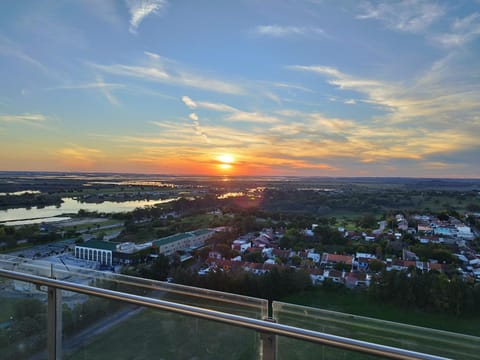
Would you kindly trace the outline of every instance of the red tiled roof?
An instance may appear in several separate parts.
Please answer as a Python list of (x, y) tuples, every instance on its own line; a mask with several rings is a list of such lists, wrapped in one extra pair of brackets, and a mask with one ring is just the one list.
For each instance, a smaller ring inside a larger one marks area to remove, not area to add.
[(353, 258), (352, 256), (346, 255), (341, 255), (324, 253), (322, 256), (322, 260), (320, 260), (324, 263), (340, 263), (342, 262), (346, 264), (352, 264)]

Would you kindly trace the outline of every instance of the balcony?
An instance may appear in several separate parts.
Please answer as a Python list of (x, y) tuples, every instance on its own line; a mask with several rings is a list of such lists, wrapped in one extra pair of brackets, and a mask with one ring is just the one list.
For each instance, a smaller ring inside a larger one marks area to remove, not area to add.
[(301, 306), (242, 296), (69, 266), (2, 255), (0, 259), (0, 290), (2, 305), (0, 315), (0, 359), (119, 359), (372, 359), (376, 358), (399, 359), (480, 359), (480, 338)]

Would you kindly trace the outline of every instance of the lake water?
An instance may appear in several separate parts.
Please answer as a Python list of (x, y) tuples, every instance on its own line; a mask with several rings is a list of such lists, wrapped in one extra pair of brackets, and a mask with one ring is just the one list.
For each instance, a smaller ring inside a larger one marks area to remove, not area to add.
[[(83, 203), (71, 198), (63, 198), (63, 202), (59, 207), (55, 206), (47, 206), (43, 208), (33, 208), (29, 209), (25, 208), (21, 208), (5, 210), (0, 210), (0, 222), (46, 218), (56, 217), (66, 213), (76, 213), (81, 209), (88, 211), (96, 211), (100, 213), (115, 213), (132, 211), (136, 208), (155, 205), (155, 204), (166, 203), (180, 199), (178, 198), (171, 198), (160, 200), (151, 200), (114, 202), (106, 201), (102, 203)], [(39, 221), (32, 221), (31, 223), (35, 223)], [(24, 220), (21, 224), (25, 224)]]

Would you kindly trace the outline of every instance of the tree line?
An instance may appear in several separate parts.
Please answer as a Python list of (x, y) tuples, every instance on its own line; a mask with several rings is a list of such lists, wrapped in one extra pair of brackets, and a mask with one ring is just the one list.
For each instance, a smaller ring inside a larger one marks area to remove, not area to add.
[(458, 276), (454, 276), (450, 278), (445, 274), (435, 271), (424, 273), (416, 269), (412, 269), (409, 271), (383, 271), (372, 279), (369, 289), (369, 293), (374, 300), (391, 303), (404, 308), (430, 311), (437, 312), (445, 312), (457, 315), (473, 313), (480, 314), (480, 309), (478, 305), (480, 302), (480, 284), (476, 284), (468, 283)]
[(288, 295), (304, 291), (311, 287), (311, 281), (309, 276), (305, 271), (288, 268), (279, 268), (275, 267), (268, 272), (258, 275), (241, 270), (228, 272), (224, 271), (211, 272), (205, 275), (200, 275), (188, 269), (178, 268), (174, 276), (175, 282), (180, 284), (239, 294), (249, 296), (271, 300), (279, 300)]

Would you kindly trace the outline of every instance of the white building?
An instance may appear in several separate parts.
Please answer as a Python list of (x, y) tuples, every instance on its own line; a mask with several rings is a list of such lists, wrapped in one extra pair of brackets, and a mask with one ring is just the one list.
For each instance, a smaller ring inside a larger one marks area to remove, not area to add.
[(112, 265), (113, 252), (117, 250), (117, 244), (103, 241), (94, 240), (90, 240), (80, 245), (75, 245), (75, 257), (80, 259), (94, 261), (98, 262), (104, 265)]

